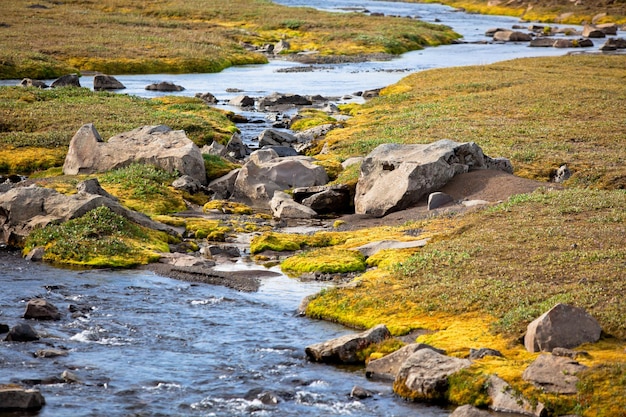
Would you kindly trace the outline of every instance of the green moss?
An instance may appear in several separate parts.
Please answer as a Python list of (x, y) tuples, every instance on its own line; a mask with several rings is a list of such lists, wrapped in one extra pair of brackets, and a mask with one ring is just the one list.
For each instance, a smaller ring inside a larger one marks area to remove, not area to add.
[(361, 272), (366, 269), (365, 258), (359, 251), (341, 250), (334, 248), (321, 248), (314, 250), (306, 251), (288, 258), (281, 263), (281, 267), (282, 271), (291, 276), (297, 276), (307, 272), (336, 273)]
[(182, 198), (181, 192), (174, 190), (170, 185), (178, 175), (174, 173), (169, 173), (157, 167), (147, 164), (134, 163), (127, 167), (112, 171), (99, 176), (99, 181), (107, 191), (118, 198), (125, 206), (144, 213), (153, 215), (158, 214), (166, 214), (184, 210), (186, 206)]
[(205, 167), (207, 175), (207, 179), (210, 181), (221, 177), (227, 174), (231, 171), (235, 169), (240, 167), (240, 165), (231, 162), (224, 159), (217, 155), (213, 155), (203, 154), (203, 158), (205, 163)]
[(36, 247), (45, 247), (44, 260), (58, 264), (105, 267), (129, 267), (156, 261), (160, 257), (156, 251), (165, 252), (169, 251), (168, 245), (169, 237), (164, 233), (147, 229), (133, 223), (105, 207), (99, 207), (76, 219), (71, 220), (59, 225), (49, 225), (41, 229), (35, 230), (25, 241), (24, 253), (26, 253)]
[(327, 124), (332, 124), (337, 123), (337, 120), (326, 113), (320, 110), (312, 109), (306, 109), (299, 111), (295, 121), (293, 121), (290, 127), (292, 131), (301, 131), (309, 129), (316, 126)]
[(257, 254), (266, 250), (277, 251), (294, 251), (300, 249), (302, 242), (298, 235), (279, 234), (267, 232), (259, 236), (255, 236), (252, 240), (250, 246), (250, 250), (252, 254)]
[(488, 394), (489, 382), (489, 376), (469, 369), (464, 369), (452, 375), (448, 378), (449, 387), (447, 393), (447, 398), (450, 403), (460, 405), (469, 404), (479, 408), (486, 408), (491, 404), (491, 400)]

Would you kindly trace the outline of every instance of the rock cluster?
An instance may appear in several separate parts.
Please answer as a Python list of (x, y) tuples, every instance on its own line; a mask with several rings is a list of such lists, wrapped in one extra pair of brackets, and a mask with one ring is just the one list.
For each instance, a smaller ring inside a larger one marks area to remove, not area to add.
[[(393, 383), (393, 391), (403, 398), (415, 401), (440, 402), (446, 400), (449, 387), (449, 377), (487, 356), (495, 356), (507, 360), (499, 351), (489, 348), (471, 349), (467, 358), (447, 356), (445, 352), (429, 345), (418, 343), (411, 343), (390, 354), (367, 362), (364, 372), (367, 378)], [(586, 353), (571, 350), (562, 346), (554, 346), (551, 354), (542, 354), (523, 371), (523, 379), (531, 383), (543, 391), (558, 394), (573, 394), (577, 393), (578, 373), (587, 368), (574, 359)], [(365, 361), (359, 352), (373, 345), (392, 337), (385, 325), (378, 325), (365, 332), (345, 336), (306, 347), (305, 352), (309, 360), (335, 364), (339, 363), (352, 364)], [(543, 404), (530, 401), (522, 396), (504, 380), (496, 375), (488, 375), (484, 389), (489, 398), (489, 408), (494, 411), (508, 413), (541, 417), (547, 415), (548, 411)], [(575, 325), (580, 321), (589, 320), (589, 315), (581, 309), (559, 304), (539, 318), (559, 313), (560, 317), (544, 330), (544, 335), (558, 345), (571, 345), (570, 340), (583, 340), (586, 331), (584, 327), (580, 329)], [(481, 416), (492, 415), (485, 411), (469, 406), (463, 406), (456, 409), (452, 416)]]

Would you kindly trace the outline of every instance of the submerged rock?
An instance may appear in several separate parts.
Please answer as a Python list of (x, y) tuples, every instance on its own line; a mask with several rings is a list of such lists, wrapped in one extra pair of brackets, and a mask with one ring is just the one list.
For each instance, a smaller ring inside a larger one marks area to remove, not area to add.
[(26, 319), (45, 320), (60, 320), (61, 315), (57, 307), (51, 303), (44, 299), (39, 298), (35, 298), (28, 301), (26, 305), (26, 309), (23, 317)]
[(17, 411), (24, 410), (33, 411), (40, 410), (45, 404), (45, 400), (42, 394), (37, 390), (27, 389), (14, 385), (0, 385), (0, 411), (4, 412), (11, 411)]

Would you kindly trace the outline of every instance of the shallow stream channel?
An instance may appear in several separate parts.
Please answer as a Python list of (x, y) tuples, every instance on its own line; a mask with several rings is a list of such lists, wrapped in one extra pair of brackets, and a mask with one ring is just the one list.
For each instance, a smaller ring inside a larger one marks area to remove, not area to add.
[[(404, 401), (394, 396), (390, 385), (367, 380), (362, 369), (336, 367), (308, 362), (303, 351), (307, 345), (355, 332), (338, 325), (297, 316), (295, 312), (303, 297), (321, 290), (324, 284), (290, 279), (281, 274), (263, 278), (258, 292), (245, 293), (219, 286), (189, 283), (161, 277), (147, 271), (91, 270), (68, 270), (26, 261), (18, 253), (0, 249), (0, 322), (12, 326), (21, 322), (27, 299), (43, 296), (65, 313), (60, 321), (30, 322), (42, 337), (38, 342), (0, 342), (0, 383), (30, 384), (42, 391), (47, 403), (37, 415), (43, 417), (116, 416), (447, 416), (450, 410)], [(310, 95), (319, 94), (342, 102), (361, 99), (353, 93), (393, 84), (411, 72), (448, 66), (485, 64), (518, 57), (566, 54), (565, 50), (549, 48), (530, 48), (525, 44), (466, 43), (411, 52), (391, 61), (317, 65), (306, 71), (284, 71), (305, 64), (275, 59), (268, 64), (231, 68), (217, 74), (187, 74), (115, 75), (127, 88), (119, 93), (148, 97), (170, 94), (189, 95), (210, 92), (217, 97), (221, 106), (264, 122), (241, 125), (242, 134), (249, 143), (268, 123), (265, 112), (245, 111), (222, 104), (238, 94), (260, 97), (276, 92)], [(463, 14), (445, 6), (376, 1), (346, 1), (280, 0), (283, 5), (316, 7), (339, 12), (364, 9), (385, 14), (411, 16), (452, 26), (468, 42), (485, 41), (488, 27), (509, 27), (520, 22), (511, 18)], [(148, 84), (167, 80), (186, 88), (180, 93), (161, 93), (144, 90)], [(52, 358), (35, 358), (34, 352), (41, 349), (67, 349), (68, 355)], [(355, 385), (375, 393), (370, 399), (356, 399), (349, 395)], [(221, 268), (254, 270), (262, 267), (241, 261)], [(87, 76), (80, 79), (84, 87), (94, 86)], [(74, 383), (54, 381), (63, 374)]]

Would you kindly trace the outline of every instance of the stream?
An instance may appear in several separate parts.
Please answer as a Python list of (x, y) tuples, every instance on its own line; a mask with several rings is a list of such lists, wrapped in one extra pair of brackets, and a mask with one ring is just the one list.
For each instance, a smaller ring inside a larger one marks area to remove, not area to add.
[[(0, 323), (13, 326), (21, 322), (27, 299), (42, 296), (64, 311), (61, 321), (31, 323), (42, 337), (35, 343), (0, 342), (0, 383), (31, 383), (42, 391), (47, 403), (37, 415), (42, 417), (105, 416), (413, 416), (435, 417), (449, 415), (448, 409), (406, 402), (394, 396), (390, 385), (367, 380), (362, 369), (329, 366), (308, 362), (303, 351), (307, 345), (355, 332), (339, 325), (296, 316), (295, 311), (303, 297), (323, 289), (323, 284), (290, 279), (284, 276), (264, 277), (257, 293), (241, 293), (227, 288), (177, 281), (144, 271), (70, 270), (24, 261), (18, 252), (0, 250)], [(275, 91), (305, 95), (320, 94), (337, 102), (360, 101), (355, 92), (387, 86), (416, 71), (459, 65), (478, 65), (527, 56), (562, 55), (569, 51), (550, 48), (530, 48), (525, 44), (492, 44), (472, 43), (437, 47), (408, 53), (390, 61), (320, 65), (307, 72), (283, 72), (303, 64), (275, 59), (268, 64), (230, 68), (218, 74), (177, 74), (115, 75), (127, 88), (119, 93), (150, 97), (175, 94), (189, 96), (210, 91), (219, 99), (219, 106), (264, 122), (240, 125), (244, 139), (251, 143), (259, 132), (270, 124), (265, 113), (229, 107), (227, 101), (240, 93), (259, 98)], [(292, 6), (312, 6), (338, 12), (355, 8), (395, 15), (420, 16), (422, 20), (450, 25), (469, 42), (484, 41), (487, 27), (511, 27), (518, 19), (494, 16), (469, 15), (441, 5), (370, 1), (345, 1), (281, 0), (276, 3)], [(181, 93), (162, 93), (144, 90), (148, 84), (167, 80), (186, 87)], [(36, 384), (37, 380), (60, 376), (66, 370), (76, 375), (78, 383)], [(45, 348), (68, 349), (68, 356), (42, 359), (33, 357), (34, 351)], [(374, 393), (374, 397), (361, 400), (349, 396), (353, 387), (358, 385)], [(221, 267), (225, 270), (260, 268), (242, 261)], [(93, 81), (83, 76), (82, 86), (93, 88)], [(0, 85), (15, 85), (17, 80), (4, 80)]]

